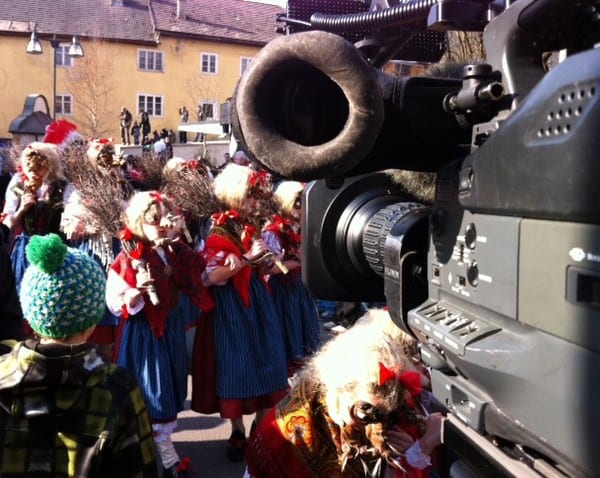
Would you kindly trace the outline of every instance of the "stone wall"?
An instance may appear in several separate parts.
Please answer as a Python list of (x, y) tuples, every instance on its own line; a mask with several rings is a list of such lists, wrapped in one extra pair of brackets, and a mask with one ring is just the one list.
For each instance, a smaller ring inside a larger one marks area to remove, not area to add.
[[(224, 161), (224, 154), (230, 151), (230, 142), (227, 140), (210, 140), (205, 143), (197, 142), (189, 142), (184, 144), (176, 143), (173, 146), (173, 155), (188, 160), (204, 154), (215, 167), (220, 167)], [(142, 156), (142, 146), (127, 145), (116, 144), (115, 147), (117, 154), (125, 156), (129, 155), (138, 156)]]

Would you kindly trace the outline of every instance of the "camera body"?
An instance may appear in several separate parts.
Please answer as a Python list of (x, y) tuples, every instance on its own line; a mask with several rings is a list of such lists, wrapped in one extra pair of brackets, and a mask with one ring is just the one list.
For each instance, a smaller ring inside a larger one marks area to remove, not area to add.
[[(449, 472), (453, 477), (480, 476), (600, 476), (596, 432), (600, 427), (600, 244), (600, 204), (595, 183), (600, 171), (600, 48), (600, 3), (594, 0), (442, 1), (307, 2), (290, 0), (284, 18), (287, 35), (264, 48), (238, 86), (232, 103), (234, 135), (260, 164), (287, 177), (310, 181), (303, 196), (302, 249), (303, 279), (317, 298), (353, 301), (385, 301), (396, 324), (419, 339), (422, 359), (430, 368), (434, 396), (449, 409), (443, 440), (458, 458)], [(440, 31), (481, 29), (484, 33), (486, 64), (465, 65), (463, 78), (391, 78), (378, 69), (386, 59), (438, 59)], [(546, 52), (561, 50), (566, 58), (547, 71), (542, 59)], [(324, 60), (313, 52), (326, 40), (336, 53)], [(332, 30), (335, 34), (326, 37), (312, 29)], [(390, 169), (410, 172), (398, 177)]]

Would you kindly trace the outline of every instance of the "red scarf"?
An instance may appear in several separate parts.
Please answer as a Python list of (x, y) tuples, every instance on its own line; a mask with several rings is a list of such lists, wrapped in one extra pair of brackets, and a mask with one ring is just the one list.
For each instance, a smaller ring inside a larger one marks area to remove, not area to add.
[[(223, 251), (234, 254), (241, 259), (243, 253), (235, 243), (222, 236), (214, 234), (210, 234), (206, 239), (205, 248), (205, 256), (208, 263), (218, 252)], [(235, 289), (239, 295), (245, 307), (250, 307), (250, 296), (249, 291), (252, 268), (247, 265), (229, 279), (232, 283)]]

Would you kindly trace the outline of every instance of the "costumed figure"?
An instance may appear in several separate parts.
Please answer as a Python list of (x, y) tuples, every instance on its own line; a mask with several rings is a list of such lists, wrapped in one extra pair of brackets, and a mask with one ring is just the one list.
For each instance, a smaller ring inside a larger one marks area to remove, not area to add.
[[(120, 174), (119, 165), (112, 142), (107, 139), (89, 141), (84, 148), (72, 149), (64, 155), (64, 172), (73, 185), (74, 191), (64, 206), (60, 227), (66, 238), (67, 244), (84, 252), (96, 260), (107, 273), (120, 249), (120, 242), (117, 236), (121, 226), (121, 213), (133, 191)], [(107, 309), (102, 319), (95, 329), (89, 341), (96, 344), (104, 357), (111, 358), (118, 318)]]
[(111, 312), (120, 316), (114, 351), (115, 362), (133, 372), (139, 382), (153, 425), (155, 439), (166, 477), (189, 476), (189, 460), (179, 458), (170, 438), (176, 427), (178, 411), (182, 411), (187, 394), (186, 314), (181, 311), (180, 293), (187, 294), (201, 311), (208, 311), (215, 306), (203, 283), (204, 259), (180, 240), (171, 238), (172, 230), (179, 214), (170, 198), (158, 191), (136, 192), (129, 201), (124, 218), (125, 227), (120, 234), (122, 249), (109, 270), (107, 278), (106, 299)]
[[(219, 412), (222, 417), (231, 419), (232, 433), (228, 442), (227, 457), (232, 461), (243, 461), (246, 438), (242, 415), (256, 413), (256, 424), (287, 391), (287, 370), (282, 325), (269, 290), (263, 279), (263, 267), (270, 267), (269, 260), (277, 260), (260, 237), (258, 226), (250, 223), (251, 214), (258, 209), (258, 201), (271, 194), (269, 174), (231, 163), (215, 179), (213, 184), (216, 197), (224, 204), (224, 210), (212, 216), (211, 225), (204, 249), (207, 264), (206, 273), (216, 305), (212, 321), (202, 319), (197, 327), (192, 368), (193, 385), (192, 394), (192, 410), (209, 414)], [(216, 365), (214, 372), (208, 367), (211, 363)]]
[(428, 383), (427, 378), (417, 371), (406, 354), (397, 334), (387, 324), (394, 326), (387, 312), (382, 310), (369, 310), (354, 326), (331, 339), (323, 346), (299, 373), (298, 378), (290, 391), (258, 426), (250, 438), (246, 454), (247, 476), (255, 478), (277, 478), (290, 475), (296, 478), (347, 477), (398, 477), (419, 478), (429, 476), (431, 454), (441, 442), (442, 413), (428, 414), (420, 403), (422, 385)]
[(263, 228), (262, 236), (269, 249), (279, 256), (283, 255), (282, 261), (285, 268), (273, 267), (269, 270), (269, 284), (280, 317), (284, 326), (289, 375), (292, 375), (302, 364), (305, 358), (313, 354), (320, 345), (320, 325), (318, 319), (318, 312), (312, 296), (302, 281), (300, 255), (300, 230), (301, 200), (304, 184), (296, 181), (282, 181), (276, 186), (273, 197), (278, 213), (273, 216)]
[[(80, 190), (76, 188), (65, 205), (61, 219), (60, 228), (65, 235), (67, 244), (91, 257), (99, 264), (106, 275), (120, 248), (120, 243), (116, 235), (105, 232), (86, 205), (95, 203), (96, 211), (100, 203), (95, 201), (95, 196), (83, 198)], [(115, 333), (119, 318), (105, 306), (104, 314), (88, 340), (95, 345), (104, 359), (111, 360)], [(103, 184), (102, 189), (98, 189), (98, 194), (102, 193), (105, 198), (115, 198), (109, 192), (110, 184)], [(114, 203), (115, 211), (120, 210), (119, 205)]]
[(203, 250), (209, 223), (210, 216), (219, 210), (220, 206), (213, 193), (212, 180), (205, 165), (197, 160), (185, 160), (179, 157), (175, 157), (167, 161), (163, 169), (164, 183), (161, 190), (174, 200), (183, 213), (187, 228), (183, 231), (188, 244), (196, 250)]
[(34, 142), (26, 146), (21, 153), (17, 171), (12, 177), (7, 187), (4, 207), (0, 219), (10, 230), (13, 237), (13, 242), (11, 246), (11, 260), (16, 282), (17, 291), (19, 291), (22, 278), (28, 263), (25, 253), (25, 249), (30, 236), (36, 234), (43, 235), (51, 232), (59, 233), (60, 218), (64, 205), (72, 190), (63, 172), (61, 161), (61, 152), (56, 144), (41, 142)]
[[(180, 213), (177, 217), (173, 218), (174, 226), (171, 230), (171, 239), (183, 241), (193, 249), (200, 252), (203, 244), (203, 236), (204, 226), (211, 214), (218, 210), (216, 199), (213, 194), (210, 182), (203, 169), (199, 168), (196, 160), (185, 160), (179, 156), (168, 160), (163, 169), (163, 183), (160, 190), (172, 199)], [(189, 334), (192, 330), (202, 318), (201, 312), (187, 295), (180, 293), (180, 309), (186, 316), (185, 322)]]
[(101, 173), (106, 176), (110, 176), (112, 180), (117, 180), (121, 186), (122, 190), (121, 196), (126, 199), (132, 195), (134, 191), (132, 185), (128, 182), (124, 172), (125, 160), (117, 155), (114, 147), (113, 138), (100, 138), (90, 140), (87, 145), (86, 155), (88, 159), (97, 169)]

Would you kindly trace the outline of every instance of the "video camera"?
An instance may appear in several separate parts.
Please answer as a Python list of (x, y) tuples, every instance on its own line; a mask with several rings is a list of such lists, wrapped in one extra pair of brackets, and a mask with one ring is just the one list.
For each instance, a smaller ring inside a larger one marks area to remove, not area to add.
[[(430, 368), (434, 396), (450, 410), (444, 429), (444, 442), (458, 457), (449, 471), (452, 477), (492, 476), (600, 477), (600, 270), (600, 204), (597, 185), (600, 170), (600, 47), (600, 2), (593, 0), (290, 0), (281, 18), (283, 36), (264, 46), (238, 84), (232, 102), (233, 134), (253, 159), (284, 177), (309, 182), (303, 197), (302, 240), (303, 279), (317, 298), (346, 301), (386, 301), (395, 323), (419, 339), (422, 359)], [(486, 60), (464, 64), (462, 78), (434, 76), (397, 76), (384, 72), (390, 60), (438, 62), (445, 50), (448, 31), (482, 31)], [(559, 58), (552, 66), (547, 58)]]

